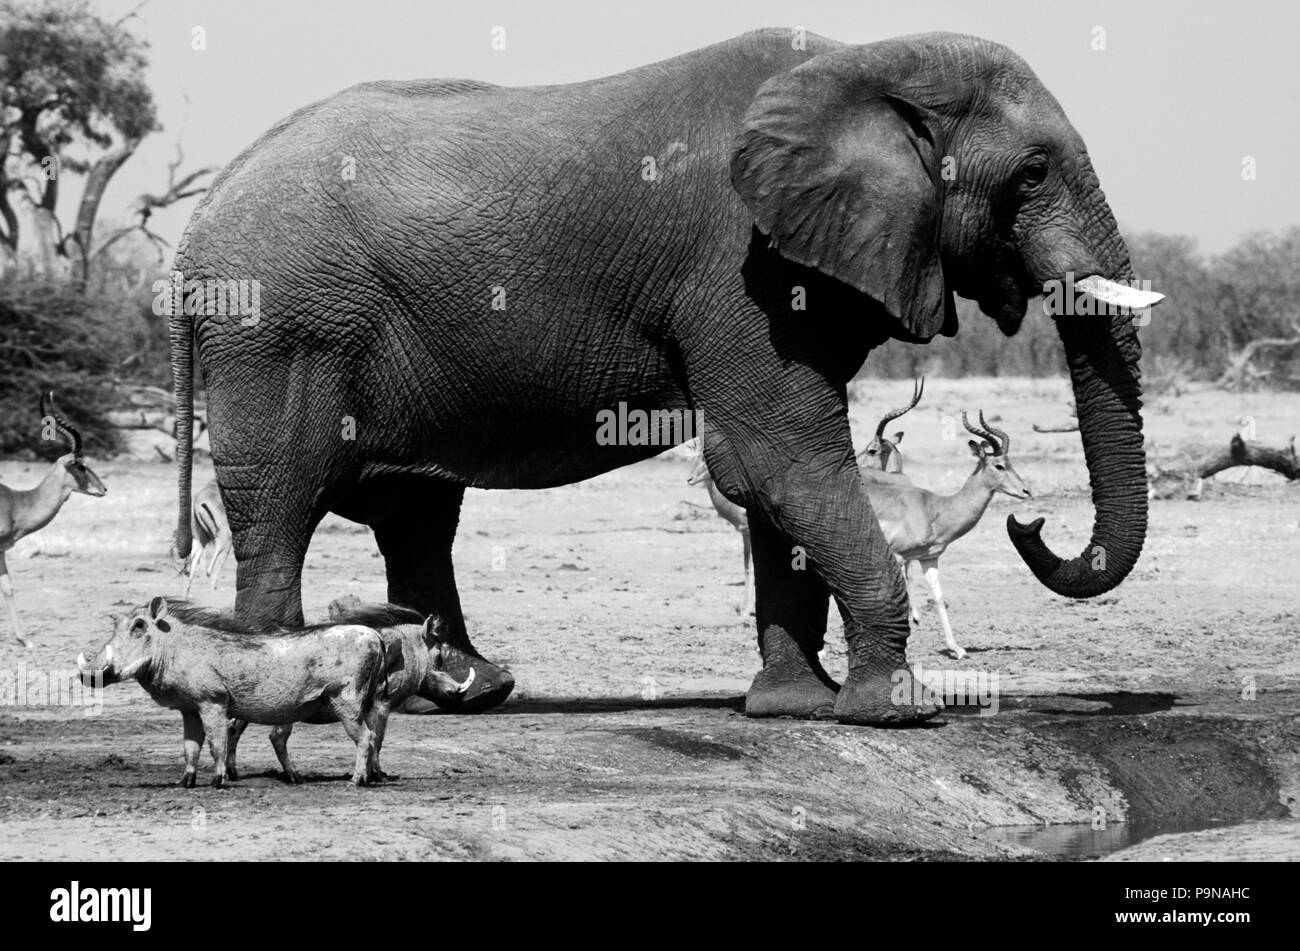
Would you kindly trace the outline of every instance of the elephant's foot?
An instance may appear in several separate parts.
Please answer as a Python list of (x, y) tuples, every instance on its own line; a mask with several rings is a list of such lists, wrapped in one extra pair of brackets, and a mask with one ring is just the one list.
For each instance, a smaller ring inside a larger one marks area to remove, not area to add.
[(818, 670), (814, 671), (808, 663), (786, 662), (765, 666), (755, 677), (746, 696), (745, 713), (751, 717), (791, 717), (805, 719), (832, 719), (837, 696), (835, 683), (814, 660)]
[(886, 666), (861, 667), (852, 669), (835, 699), (834, 716), (840, 723), (884, 727), (892, 727), (916, 725), (937, 716), (943, 709), (939, 699), (927, 688), (917, 681), (905, 661), (892, 668)]

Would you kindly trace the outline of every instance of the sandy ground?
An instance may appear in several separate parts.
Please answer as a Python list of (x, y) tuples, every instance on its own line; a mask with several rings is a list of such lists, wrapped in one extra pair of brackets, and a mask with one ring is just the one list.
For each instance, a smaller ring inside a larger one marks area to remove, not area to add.
[[(941, 561), (947, 599), (966, 661), (946, 657), (934, 609), (925, 604), (910, 656), (926, 670), (969, 670), (997, 676), (997, 715), (956, 708), (933, 728), (898, 732), (742, 717), (742, 696), (758, 664), (752, 624), (741, 618), (741, 541), (686, 481), (687, 461), (665, 457), (549, 492), (469, 492), (456, 554), (462, 597), (476, 646), (514, 671), (519, 685), (506, 706), (486, 715), (395, 718), (384, 750), (385, 768), (400, 778), (376, 789), (354, 790), (344, 780), (352, 750), (340, 727), (299, 726), (292, 741), (305, 786), (281, 784), (264, 728), (251, 727), (240, 748), (241, 781), (228, 790), (181, 790), (181, 721), (131, 684), (113, 686), (86, 708), (14, 696), (15, 678), (42, 684), (108, 638), (110, 613), (183, 588), (165, 559), (174, 513), (174, 470), (161, 463), (125, 460), (94, 463), (111, 492), (104, 500), (74, 497), (56, 521), (8, 555), (21, 611), (39, 646), (23, 653), (0, 620), (0, 858), (864, 858), (1031, 858), (1049, 854), (1216, 858), (1300, 858), (1294, 802), (1300, 791), (1300, 598), (1300, 489), (1268, 473), (1232, 471), (1209, 486), (1202, 501), (1155, 501), (1145, 555), (1126, 584), (1097, 601), (1067, 602), (1037, 585), (1005, 536), (1005, 515), (1046, 516), (1045, 538), (1062, 555), (1081, 550), (1091, 521), (1078, 435), (1034, 435), (1029, 424), (1063, 420), (1069, 393), (1064, 381), (929, 381), (924, 406), (901, 422), (910, 473), (918, 484), (953, 492), (972, 468), (963, 432), (949, 424), (962, 408), (982, 409), (1013, 436), (1012, 459), (1037, 496), (1027, 503), (996, 499), (982, 523)], [(1149, 431), (1158, 442), (1225, 441), (1247, 415), (1259, 439), (1280, 444), (1300, 427), (1300, 397), (1203, 393), (1149, 407)], [(305, 569), (305, 609), (316, 619), (339, 594), (382, 599), (383, 568), (368, 530), (331, 517), (318, 532)], [(911, 395), (908, 382), (858, 385), (852, 416), (860, 447), (877, 413)], [(26, 487), (44, 472), (32, 463), (0, 463), (0, 481)], [(233, 566), (217, 591), (195, 588), (216, 606), (233, 604)], [(843, 643), (836, 623), (830, 640), (831, 672), (843, 672)], [(1101, 824), (1120, 836), (1100, 846), (1092, 835)]]

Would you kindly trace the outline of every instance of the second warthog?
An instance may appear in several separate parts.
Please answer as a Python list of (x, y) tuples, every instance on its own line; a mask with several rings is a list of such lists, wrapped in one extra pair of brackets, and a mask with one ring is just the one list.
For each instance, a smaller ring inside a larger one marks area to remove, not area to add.
[[(380, 768), (379, 761), (389, 715), (415, 697), (453, 710), (465, 697), (475, 678), (474, 668), (450, 641), (445, 623), (434, 615), (422, 620), (420, 614), (409, 609), (389, 604), (365, 605), (353, 596), (335, 600), (330, 607), (330, 624), (367, 623), (376, 628), (385, 648), (385, 676), (372, 698), (374, 714), (372, 720), (373, 754), (367, 779), (372, 782), (387, 778)], [(286, 746), (294, 725), (288, 722), (272, 727), (270, 739), (288, 782), (298, 784), (302, 779), (293, 766)], [(241, 720), (232, 724), (229, 739), (228, 762), (233, 770), (237, 745), (249, 721)], [(327, 707), (301, 720), (313, 724), (334, 722), (337, 718), (333, 709)], [(460, 683), (444, 671), (451, 666), (468, 667), (468, 676)]]
[(133, 678), (160, 704), (183, 713), (185, 766), (181, 785), (195, 786), (200, 748), (206, 735), (216, 767), (213, 785), (219, 787), (233, 776), (227, 761), (228, 726), (230, 719), (284, 726), (300, 720), (339, 721), (357, 747), (352, 783), (366, 785), (375, 774), (375, 735), (384, 729), (375, 722), (387, 712), (375, 704), (386, 679), (388, 653), (378, 630), (360, 620), (271, 631), (255, 630), (224, 615), (183, 602), (171, 604), (157, 596), (119, 620), (95, 667), (78, 657), (83, 682), (98, 686)]

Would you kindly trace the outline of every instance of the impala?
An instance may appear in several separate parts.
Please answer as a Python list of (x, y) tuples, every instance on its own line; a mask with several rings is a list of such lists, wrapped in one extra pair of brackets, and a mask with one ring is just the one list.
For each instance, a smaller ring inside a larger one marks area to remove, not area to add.
[(755, 601), (753, 577), (751, 572), (752, 546), (747, 513), (745, 509), (726, 498), (717, 487), (709, 473), (701, 448), (693, 469), (688, 478), (688, 484), (695, 485), (704, 484), (716, 512), (740, 533), (743, 547), (744, 581), (745, 590), (744, 603), (739, 611), (744, 618), (754, 615)]
[(71, 450), (56, 460), (42, 482), (32, 489), (18, 490), (0, 484), (0, 592), (5, 600), (17, 640), (28, 649), (34, 644), (24, 637), (14, 601), (13, 590), (4, 555), (20, 539), (39, 530), (51, 522), (74, 491), (101, 498), (108, 491), (103, 483), (85, 464), (82, 457), (82, 441), (79, 432), (53, 409), (53, 393), (43, 393), (40, 400), (42, 426), (51, 425), (55, 433), (67, 441)]
[(979, 522), (994, 494), (1000, 492), (1018, 500), (1031, 497), (1029, 488), (1015, 471), (1009, 457), (1010, 440), (1006, 433), (990, 427), (980, 412), (981, 428), (972, 427), (963, 411), (962, 420), (966, 430), (982, 439), (967, 443), (977, 461), (975, 469), (956, 494), (946, 496), (913, 486), (864, 478), (863, 482), (873, 509), (890, 546), (904, 563), (904, 573), (912, 562), (919, 562), (939, 615), (946, 644), (959, 660), (967, 654), (956, 642), (944, 602), (938, 574), (938, 560), (952, 542), (966, 534)]
[(901, 452), (898, 447), (904, 436), (902, 431), (896, 432), (892, 440), (885, 436), (885, 427), (892, 421), (901, 417), (915, 407), (919, 402), (923, 393), (925, 380), (924, 375), (914, 382), (914, 393), (909, 403), (891, 411), (881, 418), (876, 428), (874, 437), (857, 456), (858, 465), (864, 469), (882, 471), (888, 473), (899, 474), (903, 472)]
[(211, 587), (215, 589), (219, 575), (231, 551), (232, 539), (224, 505), (217, 484), (213, 482), (205, 486), (193, 499), (191, 517), (191, 531), (196, 543), (192, 552), (187, 569), (185, 596), (189, 596), (195, 573), (205, 553), (209, 554), (205, 572), (211, 580)]

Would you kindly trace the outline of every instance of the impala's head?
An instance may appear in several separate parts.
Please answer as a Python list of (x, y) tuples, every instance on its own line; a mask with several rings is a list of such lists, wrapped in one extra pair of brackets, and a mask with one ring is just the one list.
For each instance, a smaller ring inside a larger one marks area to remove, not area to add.
[(905, 432), (901, 430), (889, 437), (877, 434), (858, 455), (858, 465), (891, 473), (903, 473), (904, 458), (899, 447)]
[(1029, 487), (1014, 469), (1009, 456), (1009, 437), (1005, 432), (992, 428), (985, 420), (981, 410), (980, 417), (981, 428), (972, 426), (963, 410), (962, 418), (965, 428), (974, 435), (980, 436), (981, 440), (970, 440), (968, 444), (977, 461), (976, 473), (991, 492), (1000, 492), (1016, 499), (1027, 499), (1032, 496)]
[(60, 457), (56, 464), (63, 469), (65, 483), (72, 491), (102, 498), (107, 492), (107, 488), (85, 463), (82, 457), (82, 441), (79, 431), (55, 410), (53, 391), (42, 392), (40, 403), (43, 437), (48, 426), (51, 438), (61, 436), (72, 451)]
[(903, 473), (903, 459), (899, 446), (905, 433), (900, 430), (891, 438), (885, 436), (884, 430), (889, 423), (905, 414), (918, 404), (924, 390), (924, 376), (914, 382), (914, 393), (909, 403), (893, 410), (880, 419), (872, 440), (857, 457), (859, 465), (892, 473)]

